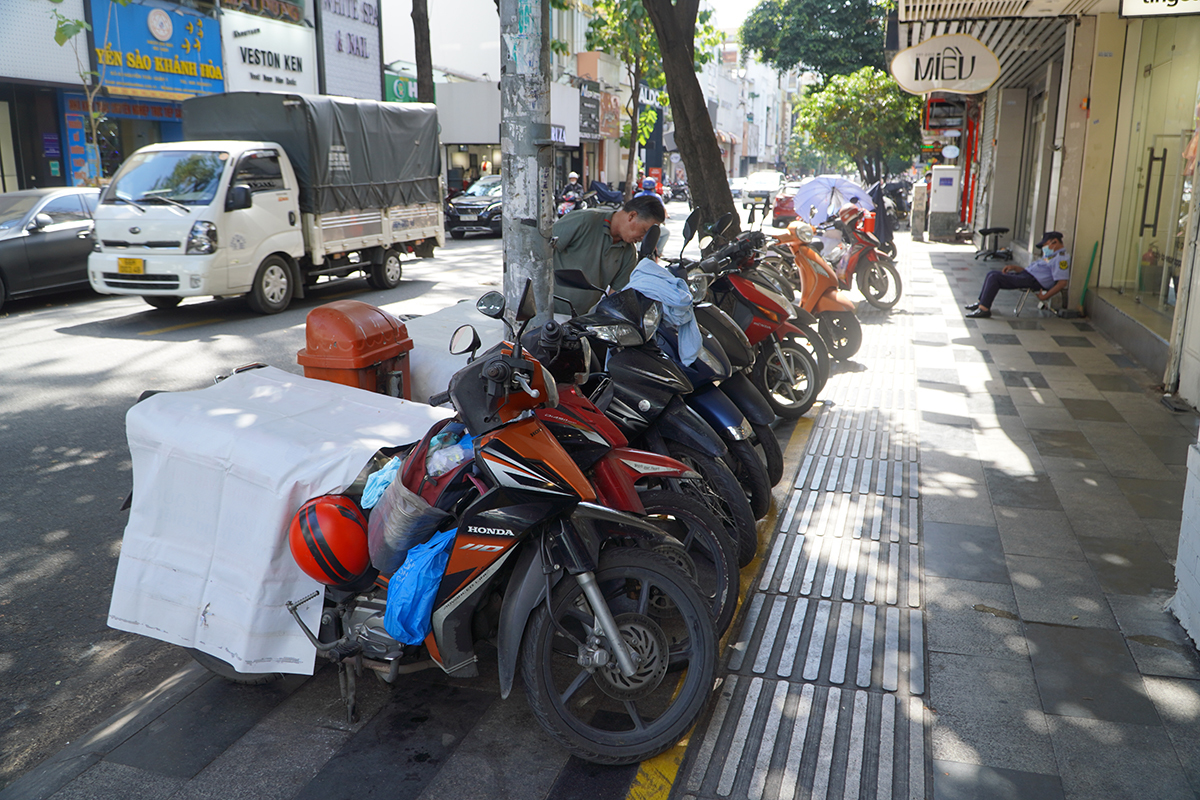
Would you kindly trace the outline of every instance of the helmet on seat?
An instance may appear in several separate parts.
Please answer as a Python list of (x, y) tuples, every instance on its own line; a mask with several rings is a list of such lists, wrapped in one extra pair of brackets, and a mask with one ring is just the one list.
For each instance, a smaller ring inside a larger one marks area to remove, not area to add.
[(847, 202), (839, 209), (838, 214), (839, 218), (844, 222), (848, 224), (853, 223), (858, 216), (862, 214), (862, 209), (852, 202)]
[(378, 573), (371, 565), (368, 542), (366, 517), (354, 501), (342, 495), (325, 495), (306, 501), (296, 513), (289, 527), (289, 546), (296, 562), (305, 573), (322, 584), (348, 591), (359, 591), (372, 583)]

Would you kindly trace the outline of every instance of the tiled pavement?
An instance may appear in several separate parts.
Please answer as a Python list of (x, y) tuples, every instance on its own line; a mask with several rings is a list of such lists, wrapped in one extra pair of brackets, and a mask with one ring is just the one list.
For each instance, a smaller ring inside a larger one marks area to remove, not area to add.
[[(712, 718), (695, 732), (669, 794), (676, 798), (859, 798), (1163, 800), (1200, 795), (1200, 659), (1163, 604), (1171, 592), (1187, 447), (1196, 437), (1197, 417), (1170, 413), (1150, 388), (1158, 382), (1088, 324), (1040, 315), (1033, 303), (1015, 320), (1016, 293), (1003, 293), (992, 320), (965, 320), (961, 305), (972, 299), (987, 268), (973, 261), (970, 248), (901, 242), (905, 297), (890, 314), (863, 307), (864, 346), (852, 361), (839, 365), (816, 411), (791, 485), (777, 487), (778, 522), (750, 586)], [(646, 790), (634, 768), (600, 768), (570, 759), (538, 729), (521, 700), (498, 701), (493, 670), (469, 683), (426, 671), (390, 689), (362, 681), (362, 721), (350, 727), (339, 720), (335, 674), (328, 668), (304, 684), (233, 688), (192, 668), (0, 792), (2, 798), (80, 800), (128, 795), (162, 798), (327, 797), (352, 787), (355, 796), (569, 798), (662, 797), (668, 789)]]
[(1196, 439), (1197, 417), (1168, 412), (1152, 389), (1158, 381), (1083, 320), (1060, 320), (1030, 304), (1014, 319), (1018, 293), (1003, 293), (991, 320), (965, 320), (962, 305), (974, 299), (986, 270), (966, 247), (901, 243), (905, 297), (891, 313), (861, 307), (866, 340), (860, 353), (832, 378), (745, 615), (715, 714), (685, 761), (671, 796), (759, 798), (1194, 798), (1200, 790), (1200, 658), (1164, 605), (1172, 593), (1187, 445)]

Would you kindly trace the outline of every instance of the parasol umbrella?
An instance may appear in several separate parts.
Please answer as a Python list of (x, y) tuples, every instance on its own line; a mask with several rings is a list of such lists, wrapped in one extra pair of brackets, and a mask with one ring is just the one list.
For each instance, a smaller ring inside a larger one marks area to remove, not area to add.
[[(874, 205), (863, 187), (838, 175), (821, 175), (804, 180), (793, 197), (793, 207), (797, 214), (814, 224), (824, 222), (844, 204), (856, 198), (856, 204), (867, 210), (874, 210)], [(810, 207), (816, 207), (815, 219), (808, 220)]]

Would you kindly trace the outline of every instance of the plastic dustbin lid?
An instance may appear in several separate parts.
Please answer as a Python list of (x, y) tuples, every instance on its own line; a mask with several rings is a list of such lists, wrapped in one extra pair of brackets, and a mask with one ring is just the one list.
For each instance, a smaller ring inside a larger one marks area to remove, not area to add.
[(352, 300), (339, 300), (318, 307), (309, 312), (306, 323), (306, 348), (297, 352), (297, 361), (301, 366), (334, 369), (360, 369), (397, 356), (412, 349), (414, 342), (408, 337), (405, 325), (387, 312), (363, 302)]

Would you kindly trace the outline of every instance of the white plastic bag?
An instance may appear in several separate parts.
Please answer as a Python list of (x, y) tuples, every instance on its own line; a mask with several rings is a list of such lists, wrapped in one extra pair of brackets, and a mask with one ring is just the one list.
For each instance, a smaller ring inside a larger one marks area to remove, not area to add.
[(384, 575), (390, 577), (403, 564), (409, 550), (413, 547), (428, 541), (442, 521), (451, 515), (432, 506), (422, 498), (405, 487), (402, 481), (397, 479), (390, 484), (371, 513), (368, 525), (368, 543), (372, 564)]

